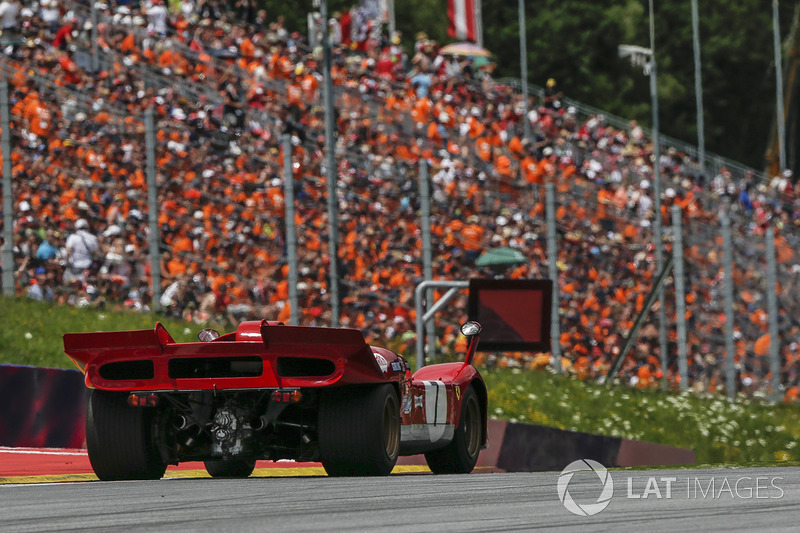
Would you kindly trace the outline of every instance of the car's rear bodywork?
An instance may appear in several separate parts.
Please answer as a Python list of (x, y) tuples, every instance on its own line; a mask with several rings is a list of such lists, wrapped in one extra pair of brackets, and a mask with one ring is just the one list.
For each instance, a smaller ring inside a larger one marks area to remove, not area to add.
[[(482, 378), (470, 362), (437, 364), (422, 368), (413, 375), (406, 360), (387, 349), (369, 346), (358, 329), (287, 326), (277, 322), (255, 321), (242, 323), (236, 331), (207, 342), (176, 343), (160, 323), (152, 330), (65, 334), (65, 352), (85, 374), (86, 385), (94, 389), (87, 429), (87, 444), (97, 473), (103, 479), (137, 478), (136, 471), (157, 463), (154, 473), (146, 477), (157, 477), (163, 466), (189, 460), (204, 460), (212, 475), (241, 475), (257, 459), (321, 460), (332, 474), (381, 474), (401, 454), (432, 453), (452, 447), (465, 438), (457, 429), (466, 424), (470, 450), (486, 444), (487, 393)], [(119, 425), (141, 427), (134, 436), (147, 451), (134, 458), (128, 468), (115, 466), (129, 456), (105, 449), (119, 444)], [(373, 437), (369, 427), (359, 429), (362, 421), (379, 433), (383, 441), (364, 456), (386, 455), (375, 468), (361, 469), (347, 454), (357, 454), (357, 444)], [(101, 417), (123, 419), (129, 422), (100, 422)], [(468, 408), (462, 405), (469, 390)], [(460, 421), (466, 408), (468, 421)]]

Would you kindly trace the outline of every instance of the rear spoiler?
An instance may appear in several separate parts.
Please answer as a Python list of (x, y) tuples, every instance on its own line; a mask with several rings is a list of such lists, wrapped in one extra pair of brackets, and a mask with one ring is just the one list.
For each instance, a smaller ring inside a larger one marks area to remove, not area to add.
[(152, 330), (138, 330), (107, 332), (68, 333), (63, 336), (64, 350), (76, 366), (83, 372), (90, 361), (109, 353), (113, 353), (121, 358), (142, 357), (151, 357), (162, 354), (164, 345), (176, 343), (173, 338), (159, 321)]
[[(362, 333), (354, 329), (279, 325), (268, 321), (243, 322), (235, 333), (224, 335), (211, 342), (176, 343), (160, 322), (151, 330), (85, 333), (72, 333), (64, 335), (65, 352), (85, 375), (87, 385), (105, 389), (139, 390), (284, 387), (291, 386), (321, 386), (337, 384), (373, 383), (387, 381)], [(232, 368), (242, 361), (259, 364), (260, 372), (239, 375), (232, 369), (229, 374), (211, 376), (187, 370), (196, 365), (228, 365)], [(326, 368), (326, 375), (316, 375), (311, 369)], [(314, 360), (325, 362), (325, 366), (313, 366)]]

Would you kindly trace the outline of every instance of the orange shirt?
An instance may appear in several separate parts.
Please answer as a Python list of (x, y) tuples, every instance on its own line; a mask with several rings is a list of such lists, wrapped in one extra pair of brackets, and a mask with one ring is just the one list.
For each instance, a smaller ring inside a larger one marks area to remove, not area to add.
[(463, 245), (465, 250), (474, 251), (482, 249), (482, 242), (484, 234), (484, 230), (479, 224), (468, 224), (461, 232), (464, 243)]

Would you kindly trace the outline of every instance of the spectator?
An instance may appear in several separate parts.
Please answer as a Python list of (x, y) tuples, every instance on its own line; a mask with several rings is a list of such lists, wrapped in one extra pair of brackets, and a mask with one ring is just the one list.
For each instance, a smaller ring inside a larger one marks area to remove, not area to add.
[(72, 35), (77, 29), (78, 18), (72, 17), (65, 21), (61, 27), (59, 28), (54, 37), (52, 42), (52, 46), (63, 51), (67, 50), (73, 39)]
[(563, 96), (562, 92), (556, 88), (557, 83), (555, 78), (549, 78), (546, 83), (544, 94), (544, 104), (546, 108), (555, 110), (560, 109), (561, 105), (560, 100)]
[(55, 241), (54, 230), (50, 229), (47, 229), (45, 238), (38, 247), (36, 253), (36, 260), (41, 264), (43, 264), (54, 259), (58, 256), (59, 250), (57, 246), (54, 245)]
[(54, 294), (53, 289), (48, 280), (46, 270), (42, 266), (35, 269), (35, 277), (30, 281), (30, 285), (26, 291), (26, 297), (39, 301), (52, 302), (54, 299)]
[(422, 99), (427, 97), (429, 92), (430, 87), (433, 82), (432, 73), (427, 70), (420, 69), (420, 70), (411, 80), (411, 86), (415, 89), (417, 98)]
[[(15, 229), (16, 278), (22, 295), (36, 276), (30, 267), (52, 231), (55, 247), (63, 246), (56, 235), (77, 220), (93, 221), (101, 269), (78, 280), (69, 266), (75, 255), (43, 260), (51, 286), (58, 281), (58, 301), (148, 310), (150, 299), (144, 168), (142, 111), (152, 109), (156, 116), (159, 220), (164, 248), (164, 287), (183, 279), (171, 312), (199, 322), (288, 317), (288, 273), (285, 268), (282, 130), (293, 134), (292, 160), (297, 202), (300, 316), (304, 324), (331, 322), (325, 208), (327, 170), (320, 141), (325, 115), (318, 102), (319, 58), (303, 50), (304, 38), (275, 26), (265, 37), (236, 26), (216, 1), (202, 3), (208, 18), (184, 20), (180, 35), (192, 36), (191, 55), (178, 37), (166, 37), (149, 49), (128, 28), (122, 6), (101, 33), (103, 49), (115, 66), (93, 78), (57, 65), (44, 32), (39, 45), (19, 47), (9, 59), (13, 89), (13, 167), (19, 225)], [(530, 106), (531, 138), (520, 140), (521, 97), (504, 84), (435, 75), (433, 64), (447, 73), (447, 65), (424, 35), (411, 73), (400, 60), (390, 76), (380, 49), (353, 54), (341, 48), (335, 52), (337, 167), (332, 171), (340, 190), (340, 321), (362, 329), (368, 337), (414, 346), (404, 324), (413, 323), (413, 288), (421, 279), (417, 171), (421, 159), (434, 168), (431, 188), (434, 276), (441, 279), (494, 275), (471, 261), (490, 246), (514, 246), (531, 261), (502, 273), (510, 278), (543, 277), (547, 270), (542, 184), (551, 183), (556, 187), (561, 306), (566, 320), (561, 345), (572, 372), (584, 380), (604, 374), (652, 285), (654, 266), (651, 223), (654, 213), (651, 149), (641, 127), (617, 128), (601, 116)], [(743, 188), (726, 168), (707, 186), (699, 180), (696, 162), (670, 149), (661, 158), (664, 224), (669, 224), (670, 205), (681, 205), (695, 240), (712, 225), (721, 199), (737, 200)], [(709, 235), (702, 246), (687, 244), (685, 254), (692, 273), (690, 352), (692, 381), (711, 390), (714, 375), (701, 340), (722, 336), (714, 301), (718, 300), (718, 261)], [(787, 179), (774, 187), (748, 179), (753, 211), (732, 213), (752, 241), (771, 224), (780, 231), (776, 243), (784, 273), (794, 267), (800, 209)], [(762, 336), (763, 295), (757, 290), (736, 300), (736, 314), (751, 317), (736, 342), (753, 389), (761, 387), (765, 373), (750, 355), (753, 340)], [(649, 386), (663, 374), (676, 382), (674, 365), (661, 370), (657, 335), (645, 328), (635, 354), (622, 367), (627, 381)], [(762, 268), (736, 265), (740, 287), (763, 287)], [(179, 90), (150, 88), (141, 75), (164, 75), (165, 57)], [(524, 353), (496, 357), (497, 365), (541, 366)], [(290, 87), (299, 100), (293, 121), (285, 105)], [(88, 43), (88, 31), (75, 26), (73, 46)], [(797, 291), (790, 275), (780, 280), (788, 295)], [(409, 80), (410, 73), (431, 75), (423, 85)], [(784, 338), (800, 337), (800, 331), (781, 326)], [(177, 56), (199, 57), (175, 69)], [(57, 83), (38, 80), (36, 72), (47, 72)], [(444, 321), (458, 319), (459, 302)], [(196, 88), (196, 102), (181, 95)], [(787, 375), (800, 369), (788, 364)]]
[(21, 10), (21, 6), (18, 0), (2, 0), (0, 3), (0, 24), (2, 24), (2, 41), (7, 44), (12, 44), (20, 38), (20, 30), (18, 18)]
[(744, 209), (748, 216), (752, 215), (753, 209), (753, 204), (750, 195), (750, 193), (752, 186), (749, 182), (741, 189), (738, 199), (739, 206)]
[(57, 32), (59, 28), (59, 23), (61, 14), (59, 7), (58, 0), (45, 0), (40, 3), (40, 16), (43, 22), (46, 24), (50, 34), (54, 36)]
[(163, 0), (151, 0), (150, 5), (145, 10), (148, 19), (147, 28), (147, 32), (161, 37), (165, 37), (167, 32), (167, 24), (169, 16), (167, 9), (164, 5)]
[(66, 253), (67, 267), (64, 273), (64, 281), (69, 284), (75, 281), (86, 282), (86, 271), (92, 266), (95, 253), (98, 251), (98, 237), (89, 231), (89, 225), (86, 219), (80, 218), (75, 223), (74, 227), (75, 231), (68, 236), (66, 243)]

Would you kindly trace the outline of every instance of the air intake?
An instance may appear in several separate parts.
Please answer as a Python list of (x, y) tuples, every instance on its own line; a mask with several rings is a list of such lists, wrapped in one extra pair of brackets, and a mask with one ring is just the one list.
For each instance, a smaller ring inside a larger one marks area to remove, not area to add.
[(256, 377), (261, 375), (263, 371), (263, 362), (260, 357), (250, 356), (240, 357), (213, 357), (179, 358), (171, 359), (168, 364), (169, 377), (173, 379), (233, 378), (242, 377)]
[(141, 360), (139, 361), (133, 361), (113, 362), (101, 366), (99, 370), (99, 374), (103, 379), (111, 381), (138, 380), (154, 379), (154, 365), (152, 360)]
[(323, 377), (328, 376), (334, 373), (336, 369), (334, 362), (327, 359), (296, 357), (277, 357), (277, 372), (280, 377)]

